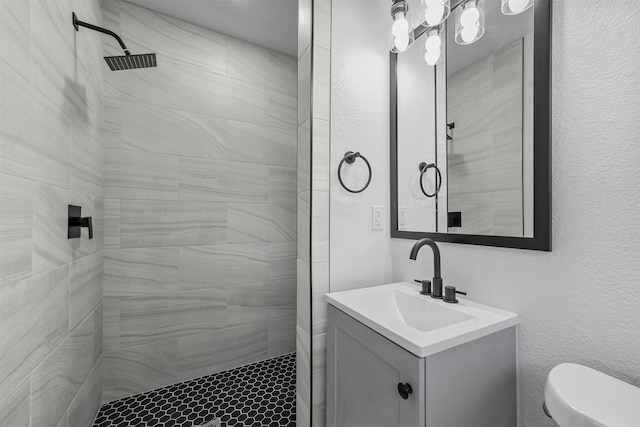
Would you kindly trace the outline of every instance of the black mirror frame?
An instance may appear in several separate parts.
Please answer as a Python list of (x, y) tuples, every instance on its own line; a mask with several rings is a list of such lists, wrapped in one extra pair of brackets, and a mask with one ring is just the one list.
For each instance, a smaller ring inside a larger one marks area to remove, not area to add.
[[(406, 231), (398, 230), (398, 195), (397, 186), (398, 182), (397, 121), (397, 54), (390, 52), (390, 167), (391, 189), (391, 238), (418, 239), (427, 237), (436, 241), (445, 242), (546, 251), (551, 251), (551, 164), (551, 27), (551, 0), (535, 0), (534, 7), (534, 152), (534, 230), (532, 238), (520, 237), (492, 236)], [(415, 31), (420, 34), (426, 29), (420, 28)]]

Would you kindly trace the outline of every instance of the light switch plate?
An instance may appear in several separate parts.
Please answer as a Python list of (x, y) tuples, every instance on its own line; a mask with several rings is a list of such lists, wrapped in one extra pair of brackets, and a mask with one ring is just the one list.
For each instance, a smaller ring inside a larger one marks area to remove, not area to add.
[(407, 209), (406, 206), (400, 206), (398, 209), (398, 230), (406, 230), (407, 227), (406, 220)]
[(384, 229), (384, 206), (380, 205), (373, 205), (372, 208), (372, 230), (380, 230)]

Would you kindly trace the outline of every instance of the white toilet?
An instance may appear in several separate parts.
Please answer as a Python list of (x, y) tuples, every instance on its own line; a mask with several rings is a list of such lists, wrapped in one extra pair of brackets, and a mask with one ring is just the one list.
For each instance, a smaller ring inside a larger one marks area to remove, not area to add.
[(545, 388), (545, 411), (561, 427), (640, 427), (640, 388), (634, 386), (590, 368), (578, 364), (564, 363), (553, 368), (548, 376)]

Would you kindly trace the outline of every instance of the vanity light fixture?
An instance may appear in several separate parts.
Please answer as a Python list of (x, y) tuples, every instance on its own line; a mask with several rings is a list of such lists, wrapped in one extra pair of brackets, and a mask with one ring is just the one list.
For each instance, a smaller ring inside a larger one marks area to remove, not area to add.
[(455, 40), (456, 43), (462, 45), (467, 45), (473, 43), (478, 40), (483, 36), (485, 30), (484, 25), (485, 16), (484, 5), (484, 0), (469, 0), (456, 9), (456, 17)]
[(448, 17), (450, 13), (450, 0), (423, 0), (424, 14), (424, 20), (426, 24), (433, 27), (438, 25), (445, 21)]
[(502, 0), (501, 5), (501, 10), (503, 14), (508, 15), (514, 15), (522, 13), (527, 10), (533, 6), (533, 0)]
[[(421, 5), (422, 28), (427, 27), (427, 39), (425, 43), (424, 61), (430, 66), (440, 64), (444, 58), (444, 44), (442, 38), (442, 23), (446, 21), (451, 12), (451, 0), (419, 0)], [(478, 41), (485, 33), (485, 0), (462, 0), (454, 4), (455, 14), (455, 42), (460, 45), (468, 45)], [(390, 31), (390, 50), (394, 53), (402, 53), (409, 49), (415, 41), (414, 29), (410, 25), (409, 5), (407, 0), (394, 0), (390, 10), (394, 21)], [(524, 12), (533, 6), (535, 0), (501, 0), (501, 10), (504, 15), (516, 15)]]
[(425, 44), (425, 48), (424, 59), (427, 65), (432, 66), (438, 65), (443, 62), (445, 56), (444, 51), (444, 45), (442, 40), (441, 31), (441, 27), (436, 27), (429, 30), (426, 36)]
[(414, 41), (414, 36), (413, 31), (410, 26), (407, 17), (409, 6), (407, 0), (395, 0), (391, 8), (391, 15), (394, 21), (390, 31), (390, 41), (391, 51), (395, 53), (400, 53), (409, 49), (412, 45)]

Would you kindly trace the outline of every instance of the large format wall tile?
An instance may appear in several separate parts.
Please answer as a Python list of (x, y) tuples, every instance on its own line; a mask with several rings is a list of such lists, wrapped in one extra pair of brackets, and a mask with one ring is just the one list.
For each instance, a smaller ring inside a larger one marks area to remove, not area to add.
[(269, 89), (269, 118), (268, 125), (275, 127), (295, 128), (297, 125), (297, 95), (273, 89)]
[(157, 67), (145, 69), (131, 70), (125, 73), (112, 72), (106, 75), (105, 82), (105, 95), (111, 98), (134, 101), (157, 106), (174, 106), (178, 98), (179, 69), (178, 65), (169, 61), (158, 61)]
[(272, 320), (268, 322), (268, 352), (269, 357), (296, 351), (296, 317), (294, 316), (278, 319)]
[(104, 351), (109, 351), (119, 349), (119, 331), (120, 309), (120, 299), (104, 299), (103, 304), (103, 347)]
[(229, 159), (241, 162), (264, 164), (276, 166), (295, 167), (297, 159), (296, 148), (296, 131), (292, 128), (275, 128), (256, 124), (230, 120), (228, 126), (229, 138), (228, 151)]
[(121, 247), (179, 246), (217, 243), (225, 240), (227, 233), (226, 204), (222, 203), (193, 201), (125, 200), (121, 200)]
[(121, 99), (110, 97), (104, 97), (104, 117), (102, 129), (102, 138), (101, 140), (104, 147), (109, 148), (121, 148), (122, 132), (122, 103)]
[(120, 199), (104, 199), (104, 248), (120, 248)]
[(180, 107), (185, 110), (202, 113), (218, 117), (249, 122), (266, 124), (269, 120), (269, 104), (268, 89), (258, 85), (211, 73), (205, 72), (187, 67), (181, 67), (180, 78)]
[(103, 258), (102, 251), (71, 263), (70, 268), (70, 299), (69, 326), (70, 330), (74, 329), (91, 313), (101, 304), (103, 295)]
[(66, 188), (70, 186), (69, 154), (70, 150), (70, 120), (64, 113), (30, 86), (29, 82), (0, 60), (0, 93), (0, 137), (0, 172), (48, 183)]
[(22, 381), (68, 334), (69, 299), (69, 266), (64, 266), (24, 280), (0, 287), (0, 401), (4, 398), (12, 388)]
[(213, 329), (220, 329), (227, 326), (227, 292), (222, 289), (208, 289), (186, 292), (182, 292), (125, 299), (120, 300), (120, 322), (119, 327), (121, 347), (130, 346), (178, 337), (184, 335), (206, 332)]
[(229, 38), (228, 65), (228, 75), (233, 78), (273, 88), (293, 94), (295, 94), (295, 84), (297, 77), (297, 67), (295, 58), (289, 56), (284, 54), (237, 39)]
[(252, 283), (266, 281), (268, 277), (268, 264), (269, 258), (268, 247), (267, 243), (252, 243), (248, 244), (239, 244), (207, 245), (187, 247), (180, 248), (179, 277), (181, 285), (184, 289), (196, 289), (222, 286), (245, 283)]
[[(33, 204), (34, 213), (33, 218), (33, 266), (32, 270), (34, 275), (52, 268), (72, 261), (72, 242), (66, 238), (68, 227), (68, 204), (78, 205), (70, 191), (42, 184), (38, 184), (35, 189)], [(83, 215), (89, 215), (85, 207), (82, 212)]]
[(296, 276), (296, 242), (273, 242), (268, 244), (268, 280), (275, 280), (295, 278)]
[(106, 402), (178, 382), (176, 362), (177, 347), (176, 340), (168, 340), (104, 353), (103, 362), (103, 392), (102, 401)]
[(260, 165), (190, 158), (181, 158), (179, 165), (179, 196), (181, 200), (205, 200), (223, 202), (242, 202), (263, 203), (269, 200), (269, 167)]
[(135, 199), (177, 200), (178, 196), (178, 161), (177, 157), (125, 150), (114, 150), (108, 149), (106, 155), (105, 167), (106, 175), (106, 190), (105, 194), (106, 198)]
[(296, 205), (254, 204), (229, 204), (228, 213), (228, 238), (229, 242), (239, 243), (248, 242), (271, 242), (296, 241)]
[(71, 404), (68, 411), (68, 424), (70, 427), (77, 426), (91, 426), (101, 405), (102, 389), (102, 360), (99, 360), (86, 380), (80, 389), (77, 395)]
[(104, 150), (102, 144), (83, 129), (79, 124), (72, 122), (71, 131), (71, 164), (72, 168), (71, 183), (71, 190), (101, 197), (104, 195), (104, 176), (103, 172), (104, 160)]
[(261, 322), (284, 317), (293, 316), (296, 310), (296, 279), (287, 279), (287, 280), (259, 283), (235, 285), (228, 288), (228, 321), (230, 326), (252, 323)]
[(267, 323), (256, 323), (231, 328), (178, 338), (178, 373), (181, 380), (189, 379), (211, 374), (242, 365), (268, 358), (267, 343)]
[(159, 60), (169, 58), (176, 62), (220, 74), (226, 74), (227, 66), (227, 36), (149, 10), (124, 3), (121, 7), (121, 30), (124, 36), (135, 43), (144, 47), (145, 51), (154, 51), (160, 55)]
[(0, 400), (0, 425), (4, 426), (19, 427), (30, 427), (30, 379), (27, 378), (7, 397), (3, 400)]
[(178, 280), (178, 247), (168, 248), (134, 248), (105, 250), (104, 259), (104, 298), (121, 298), (175, 292), (181, 289)]
[(0, 1), (0, 56), (17, 71), (22, 75), (28, 78), (31, 74), (31, 49), (30, 0)]
[(0, 285), (13, 282), (27, 277), (31, 274), (32, 266), (33, 207), (33, 182), (0, 174)]
[(62, 417), (92, 370), (94, 359), (94, 317), (90, 316), (57, 348), (34, 370), (31, 380), (32, 393), (31, 404), (32, 411), (31, 416), (32, 425), (39, 426), (51, 425), (52, 422), (58, 422)]
[(269, 167), (269, 194), (268, 201), (271, 203), (278, 203), (293, 204), (297, 203), (297, 186), (296, 182), (297, 178), (297, 169), (293, 168), (277, 167)]
[(226, 159), (227, 121), (200, 114), (154, 106), (137, 102), (125, 101), (122, 106), (122, 133), (121, 140), (123, 148), (156, 153), (169, 154), (202, 158)]

